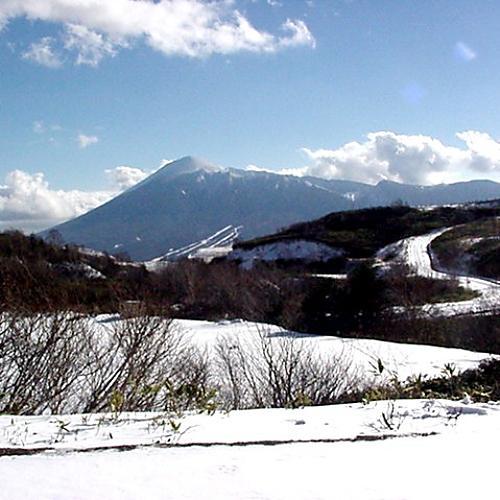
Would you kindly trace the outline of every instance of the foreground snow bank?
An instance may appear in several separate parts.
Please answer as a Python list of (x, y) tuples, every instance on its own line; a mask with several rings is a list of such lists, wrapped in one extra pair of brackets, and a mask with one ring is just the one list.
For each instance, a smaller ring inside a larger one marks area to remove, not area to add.
[(378, 439), (387, 436), (425, 435), (448, 431), (451, 425), (480, 416), (500, 416), (500, 406), (495, 404), (468, 404), (443, 400), (402, 400), (398, 401), (377, 401), (367, 404), (362, 403), (293, 409), (263, 409), (217, 412), (213, 415), (191, 413), (175, 419), (175, 426), (171, 426), (173, 416), (157, 412), (141, 412), (40, 416), (0, 416), (0, 455), (26, 450), (43, 452), (48, 450), (70, 451), (119, 448), (125, 446), (157, 446), (275, 444), (290, 442), (321, 441), (330, 442)]
[[(71, 439), (50, 443), (55, 417), (20, 418), (0, 417), (2, 447), (10, 446), (7, 428), (21, 424), (36, 431), (37, 446), (50, 445), (59, 451), (37, 453), (31, 456), (1, 456), (2, 484), (1, 498), (74, 499), (131, 499), (135, 498), (162, 499), (312, 499), (443, 499), (496, 498), (498, 493), (491, 482), (496, 476), (497, 463), (487, 452), (496, 449), (500, 433), (500, 404), (467, 405), (443, 400), (435, 401), (418, 401), (387, 402), (285, 410), (249, 410), (211, 416), (189, 416), (181, 421), (185, 431), (173, 440), (183, 446), (162, 448), (149, 429), (151, 419), (159, 416), (148, 414), (126, 414), (109, 426), (101, 424), (102, 437), (94, 423), (80, 434), (73, 433), (83, 416), (73, 416), (67, 426)], [(68, 450), (96, 446), (118, 446), (132, 441), (144, 445), (125, 452), (114, 450), (79, 453)], [(383, 419), (388, 414), (395, 427), (389, 430)]]

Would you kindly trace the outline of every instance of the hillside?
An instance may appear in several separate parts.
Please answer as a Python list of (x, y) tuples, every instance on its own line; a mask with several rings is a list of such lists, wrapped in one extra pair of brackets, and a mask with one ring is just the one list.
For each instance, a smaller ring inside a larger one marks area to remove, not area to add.
[(496, 216), (487, 219), (459, 226), (446, 232), (432, 242), (432, 250), (439, 265), (451, 271), (480, 276), (500, 281), (500, 221)]
[(381, 248), (400, 239), (429, 232), (435, 229), (479, 220), (485, 218), (500, 215), (500, 208), (476, 205), (467, 207), (441, 207), (425, 210), (404, 206), (381, 207), (330, 214), (317, 220), (295, 224), (286, 229), (275, 234), (242, 242), (236, 245), (236, 249), (249, 249), (264, 245), (290, 240), (309, 240), (326, 244), (334, 248), (342, 250), (347, 257), (356, 258), (372, 257)]
[(27, 311), (47, 311), (68, 308), (84, 311), (116, 311), (120, 301), (136, 297), (143, 285), (146, 271), (138, 265), (121, 262), (111, 256), (68, 245), (62, 246), (55, 242), (45, 241), (34, 235), (27, 236), (19, 232), (12, 231), (0, 233), (0, 306), (1, 310), (21, 309)]

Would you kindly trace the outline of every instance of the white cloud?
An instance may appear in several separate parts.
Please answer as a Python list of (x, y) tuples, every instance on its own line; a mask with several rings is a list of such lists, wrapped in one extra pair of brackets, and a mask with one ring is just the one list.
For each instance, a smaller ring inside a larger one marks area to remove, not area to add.
[(77, 141), (80, 148), (84, 149), (90, 146), (99, 142), (99, 138), (96, 136), (90, 136), (80, 133), (77, 137)]
[(27, 51), (22, 54), (22, 58), (36, 63), (49, 68), (59, 68), (63, 63), (57, 53), (55, 53), (52, 47), (54, 40), (52, 37), (45, 37), (36, 42), (32, 43)]
[(457, 134), (457, 138), (465, 142), (465, 148), (446, 145), (437, 139), (422, 135), (403, 135), (388, 131), (383, 131), (368, 134), (364, 142), (353, 141), (333, 150), (325, 149), (312, 150), (307, 148), (301, 149), (312, 162), (305, 174), (332, 179), (348, 179), (362, 182), (375, 183), (383, 179), (415, 184), (433, 184), (443, 182), (452, 182), (481, 177), (500, 180), (500, 143), (484, 132), (466, 131)]
[(114, 187), (121, 191), (127, 189), (132, 186), (136, 184), (145, 178), (150, 174), (140, 169), (132, 167), (126, 166), (118, 166), (113, 169), (109, 169), (105, 171), (106, 174)]
[(461, 41), (460, 41), (456, 43), (455, 48), (455, 55), (466, 62), (468, 62), (472, 61), (477, 58), (477, 53), (469, 46), (465, 43)]
[(41, 120), (37, 120), (33, 122), (32, 127), (33, 132), (39, 135), (45, 134), (45, 133), (49, 131), (55, 132), (59, 132), (63, 129), (60, 125), (56, 124), (51, 124), (50, 126), (43, 121)]
[(113, 192), (107, 191), (87, 192), (76, 190), (67, 191), (51, 190), (42, 173), (30, 174), (16, 169), (6, 175), (4, 185), (0, 186), (0, 227), (4, 228), (11, 227), (19, 227), (31, 230), (37, 230), (79, 215), (105, 202), (113, 196)]
[(308, 166), (293, 168), (282, 169), (278, 171), (273, 169), (259, 166), (254, 164), (250, 164), (245, 167), (245, 171), (256, 172), (261, 172), (274, 173), (274, 174), (278, 173), (282, 175), (290, 175), (294, 176), (301, 177), (308, 175), (309, 170)]
[(309, 167), (305, 166), (304, 167), (288, 168), (280, 170), (279, 174), (280, 173), (283, 175), (290, 175), (294, 176), (301, 177), (309, 175)]
[(105, 56), (115, 56), (117, 52), (117, 48), (125, 43), (114, 42), (102, 35), (89, 29), (85, 26), (73, 24), (66, 25), (66, 31), (64, 43), (64, 47), (69, 50), (74, 50), (77, 52), (76, 65), (87, 65), (96, 67)]
[(304, 22), (300, 20), (292, 20), (289, 19), (282, 25), (282, 29), (290, 33), (289, 36), (279, 38), (278, 43), (280, 47), (307, 46), (315, 48), (316, 43), (314, 38)]
[[(314, 47), (315, 40), (303, 20), (287, 20), (281, 27), (289, 33), (281, 37), (255, 28), (247, 18), (235, 8), (233, 0), (42, 0), (3, 0), (0, 4), (0, 24), (12, 18), (23, 16), (31, 19), (64, 24), (63, 44), (66, 49), (77, 51), (77, 64), (97, 65), (105, 55), (113, 56), (119, 48), (137, 41), (142, 41), (166, 55), (201, 57), (216, 53), (227, 54), (243, 51), (258, 52), (272, 52), (288, 47), (303, 46)], [(59, 63), (51, 47), (53, 40), (46, 37), (45, 44), (37, 51), (46, 62)]]
[(479, 173), (494, 174), (500, 172), (500, 143), (496, 141), (488, 134), (476, 131), (467, 131), (456, 134), (458, 138), (466, 143), (467, 148), (467, 160), (469, 168), (475, 172)]
[(104, 203), (121, 192), (144, 179), (149, 174), (137, 168), (125, 166), (121, 166), (104, 171), (112, 184), (109, 189), (100, 191), (60, 190), (51, 189), (42, 172), (33, 174), (18, 170), (10, 171), (5, 177), (4, 184), (0, 186), (0, 230), (14, 227), (29, 231), (38, 231), (80, 215)]
[(253, 164), (248, 164), (245, 169), (246, 171), (255, 172), (274, 172), (272, 171), (274, 170), (263, 167), (258, 166)]

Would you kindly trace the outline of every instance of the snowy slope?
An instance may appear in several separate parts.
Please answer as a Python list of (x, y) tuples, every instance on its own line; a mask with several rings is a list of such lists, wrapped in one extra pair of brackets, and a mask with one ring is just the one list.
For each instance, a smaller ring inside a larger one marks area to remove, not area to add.
[[(238, 320), (217, 322), (197, 320), (175, 320), (173, 326), (181, 332), (187, 341), (211, 352), (220, 339), (227, 339), (239, 342), (248, 349), (256, 348), (256, 341), (262, 334), (276, 344), (283, 338), (292, 338), (295, 342), (306, 345), (315, 351), (319, 357), (340, 356), (351, 364), (352, 370), (363, 375), (368, 380), (374, 377), (374, 370), (378, 360), (382, 361), (385, 367), (385, 376), (391, 378), (395, 376), (402, 380), (414, 375), (441, 376), (445, 364), (454, 364), (459, 371), (477, 367), (481, 361), (490, 357), (489, 353), (481, 353), (457, 349), (415, 344), (398, 343), (367, 339), (354, 339), (323, 335), (307, 334), (285, 331), (279, 326)], [(113, 321), (121, 321), (118, 317), (103, 315), (93, 320), (96, 330), (104, 332), (111, 326)]]
[(217, 231), (208, 237), (180, 248), (174, 249), (148, 262), (150, 266), (158, 262), (166, 262), (178, 260), (184, 258), (201, 258), (210, 259), (210, 257), (222, 256), (226, 255), (231, 251), (233, 242), (238, 238), (242, 227), (234, 227), (231, 224)]

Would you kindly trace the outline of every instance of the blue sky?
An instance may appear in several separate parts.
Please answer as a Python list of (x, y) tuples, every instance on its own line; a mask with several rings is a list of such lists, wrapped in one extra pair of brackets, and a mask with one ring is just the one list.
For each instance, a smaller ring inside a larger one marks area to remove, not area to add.
[[(59, 191), (68, 205), (58, 215), (85, 209), (141, 177), (139, 169), (148, 172), (158, 167), (162, 160), (193, 154), (226, 166), (244, 168), (251, 165), (274, 170), (291, 169), (325, 177), (354, 179), (373, 183), (383, 178), (425, 184), (475, 178), (500, 179), (500, 123), (497, 118), (500, 107), (499, 23), (500, 3), (495, 0), (239, 0), (210, 3), (199, 0), (90, 0), (70, 0), (3, 0), (0, 6), (0, 178), (0, 218), (8, 219), (17, 208), (12, 200), (27, 192), (41, 196), (42, 201)], [(81, 191), (92, 193), (88, 199), (77, 194)], [(124, 164), (135, 168), (115, 170)]]

